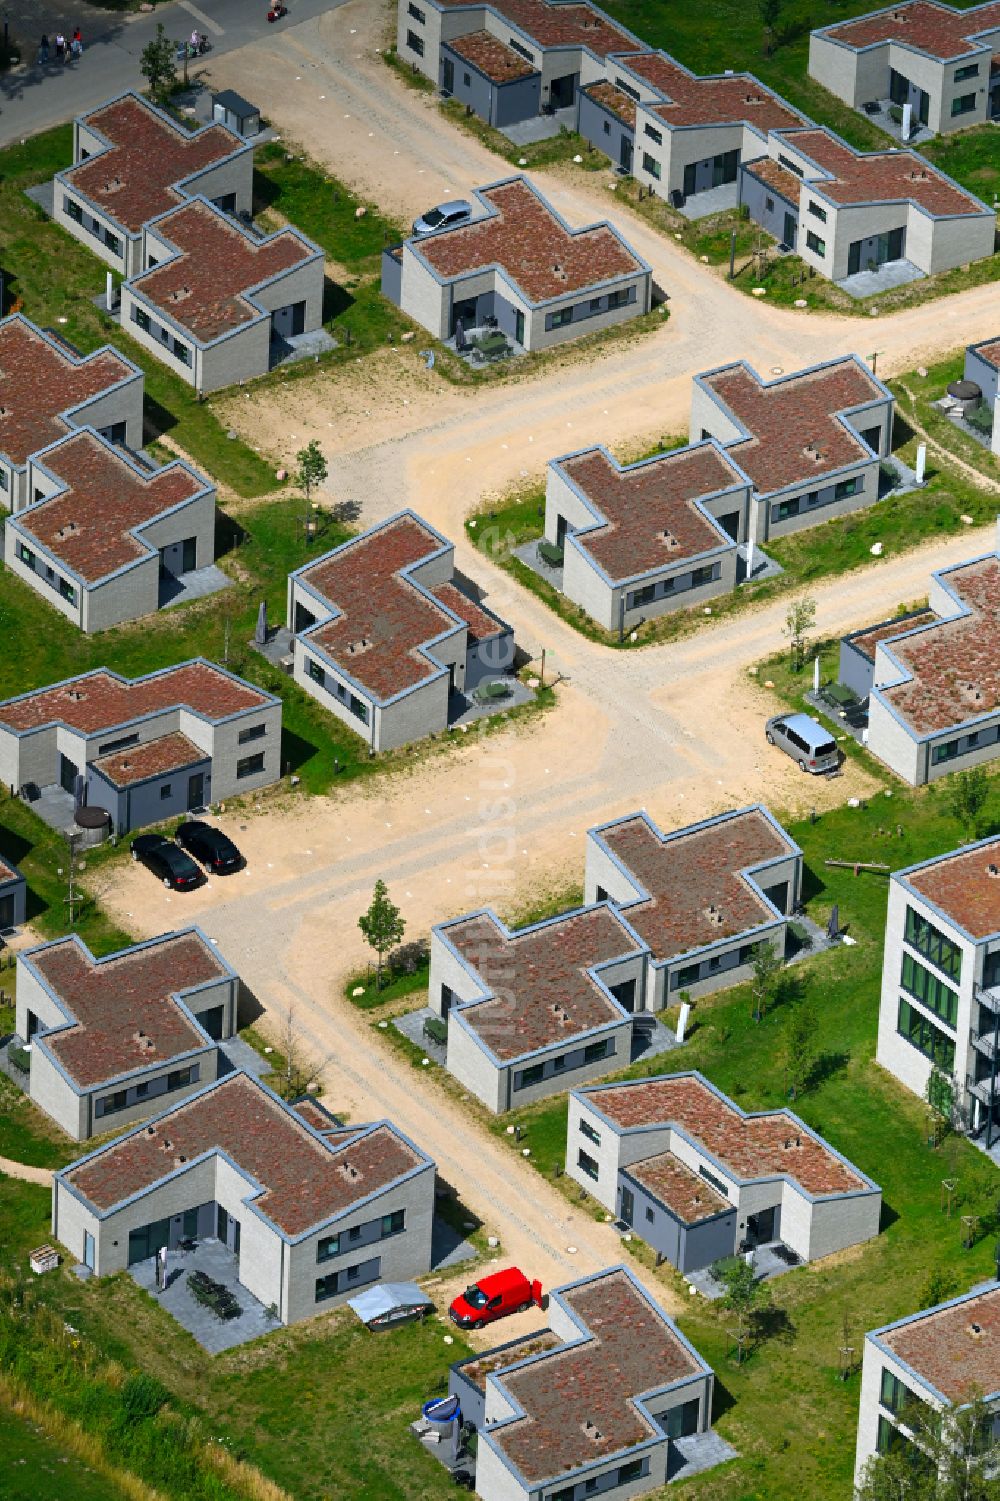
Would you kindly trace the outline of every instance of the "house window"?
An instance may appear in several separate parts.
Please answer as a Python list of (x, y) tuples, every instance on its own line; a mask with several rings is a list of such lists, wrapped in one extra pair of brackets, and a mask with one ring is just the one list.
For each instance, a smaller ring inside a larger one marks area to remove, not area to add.
[(611, 122), (605, 119), (603, 122), (603, 132), (606, 136), (611, 134)]
[(382, 1217), (381, 1226), (381, 1235), (383, 1239), (403, 1232), (405, 1228), (405, 1209), (398, 1209)]
[(534, 63), (533, 53), (511, 36), (508, 44), (512, 50), (530, 63)]
[(980, 71), (979, 64), (967, 64), (955, 70), (954, 78), (956, 83), (978, 76)]
[(240, 731), (238, 737), (238, 744), (242, 745), (264, 737), (267, 731), (267, 726), (264, 724), (259, 724), (247, 728)]
[(772, 510), (772, 521), (783, 521), (799, 514), (800, 506), (800, 497), (795, 497), (779, 503)]
[(65, 579), (60, 579), (59, 584), (59, 590), (61, 597), (65, 599), (68, 603), (74, 604), (76, 600), (76, 592), (74, 587)]
[(104, 230), (104, 241), (106, 246), (116, 258), (120, 258), (121, 254), (121, 242), (119, 237), (115, 235), (109, 230)]
[(544, 1077), (544, 1064), (537, 1064), (524, 1069), (515, 1075), (514, 1089), (521, 1089), (529, 1087), (542, 1081)]
[(607, 306), (609, 311), (628, 305), (635, 300), (636, 287), (618, 289), (608, 295)]
[(580, 1133), (595, 1145), (600, 1146), (601, 1142), (601, 1138), (599, 1133), (591, 1123), (582, 1118), (579, 1124)]
[(471, 87), (471, 75), (467, 72), (463, 72), (463, 83), (465, 87)]
[(552, 330), (558, 328), (571, 324), (573, 320), (573, 308), (571, 306), (556, 311), (550, 315), (549, 326)]
[(773, 212), (775, 205), (773, 197), (765, 194), (765, 208), (766, 212)]
[(835, 487), (834, 497), (836, 501), (851, 497), (861, 492), (863, 488), (862, 478), (856, 476), (838, 482)]
[(934, 745), (932, 756), (933, 763), (936, 764), (957, 758), (960, 744), (958, 739)]
[(129, 747), (138, 743), (139, 737), (137, 732), (99, 745), (98, 750), (98, 755), (103, 756)]
[(926, 958), (945, 974), (957, 981), (961, 980), (962, 962), (962, 952), (959, 946), (950, 940), (915, 909), (908, 906), (906, 914), (904, 937), (906, 942)]
[(599, 1164), (594, 1158), (582, 1149), (578, 1150), (578, 1165), (581, 1171), (592, 1180), (597, 1181), (599, 1177)]
[(363, 1227), (359, 1225), (349, 1227), (348, 1234), (349, 1242), (357, 1242), (361, 1237)]
[(649, 584), (629, 593), (627, 600), (627, 608), (632, 609), (641, 607), (653, 601), (656, 596), (656, 584)]
[(102, 1117), (119, 1112), (127, 1107), (127, 1090), (121, 1090), (97, 1100), (95, 1108), (95, 1116)]
[(407, 47), (419, 56), (423, 57), (425, 49), (423, 39), (411, 30), (407, 30), (406, 43)]
[(881, 1378), (880, 1395), (880, 1405), (887, 1411), (897, 1415), (919, 1403), (925, 1406), (917, 1395), (887, 1367), (883, 1367)]
[(821, 239), (812, 231), (808, 230), (806, 236), (807, 247), (815, 254), (820, 257), (826, 257), (826, 248), (825, 241)]
[(32, 550), (22, 543), (18, 544), (18, 557), (26, 566), (33, 570), (35, 569), (36, 561), (36, 557)]
[(178, 361), (184, 365), (190, 367), (191, 363), (191, 351), (189, 347), (175, 339), (173, 345), (173, 352)]
[(78, 224), (82, 224), (82, 211), (81, 207), (76, 201), (64, 196), (64, 211), (69, 218)]
[(955, 117), (959, 116), (975, 111), (976, 97), (975, 93), (965, 95), (954, 98), (951, 107), (951, 116)]
[(930, 1010), (949, 1026), (955, 1028), (957, 1021), (958, 995), (909, 954), (903, 953), (900, 983), (905, 990)]
[(333, 1272), (315, 1280), (315, 1301), (319, 1302), (329, 1298), (335, 1296), (338, 1290), (339, 1273)]
[(648, 1223), (655, 1223), (655, 1218), (654, 1211), (650, 1206), (646, 1206), (645, 1211), (645, 1218)]
[(715, 570), (717, 565), (706, 565), (692, 571), (691, 578), (691, 587), (697, 587), (702, 586), (711, 582), (717, 577)]
[(425, 24), (426, 18), (425, 12), (422, 10), (410, 0), (407, 9), (407, 14), (420, 24)]
[(825, 224), (827, 221), (827, 213), (822, 207), (813, 200), (809, 200), (807, 205), (809, 213)]
[(662, 132), (655, 128), (650, 124), (645, 122), (644, 129), (644, 134), (656, 144), (662, 146)]
[(0, 490), (7, 491), (9, 490), (9, 479), (7, 471), (0, 465)]
[(369, 721), (369, 712), (368, 707), (364, 702), (354, 695), (350, 693), (348, 701), (348, 707), (351, 713), (360, 719), (366, 725)]
[(672, 988), (682, 988), (699, 981), (701, 972), (700, 965), (696, 963), (682, 968), (674, 973)]
[(306, 658), (306, 669), (308, 677), (321, 686), (325, 686), (325, 672), (321, 665), (314, 659)]
[(133, 305), (131, 311), (132, 321), (142, 330), (146, 332), (150, 332), (150, 319), (148, 314), (143, 310)]
[(699, 1164), (698, 1172), (700, 1176), (714, 1188), (719, 1194), (728, 1199), (728, 1185), (704, 1166)]
[(160, 801), (167, 801), (172, 795), (172, 784), (166, 783), (161, 785), (160, 790)]
[(586, 1046), (584, 1050), (584, 1063), (589, 1064), (603, 1059), (608, 1056), (610, 1044), (609, 1039), (606, 1038)]
[(325, 1261), (337, 1256), (340, 1250), (340, 1234), (320, 1238), (317, 1244), (317, 1262)]
[(803, 176), (803, 169), (795, 161), (780, 153), (778, 157), (779, 164), (800, 178)]
[(237, 760), (236, 774), (237, 780), (259, 774), (264, 771), (264, 753), (260, 753)]
[(899, 1003), (897, 1025), (897, 1032), (918, 1051), (935, 1063), (948, 1075), (953, 1071), (955, 1056), (955, 1042), (901, 997)]
[(627, 83), (619, 77), (615, 78), (615, 86), (635, 102), (640, 102), (640, 91)]
[(647, 152), (643, 152), (643, 156), (642, 161), (644, 170), (648, 172), (655, 179), (660, 180), (662, 175), (662, 171), (660, 163)]
[(630, 1461), (619, 1467), (617, 1474), (617, 1484), (622, 1485), (635, 1481), (649, 1473), (649, 1459), (645, 1457)]

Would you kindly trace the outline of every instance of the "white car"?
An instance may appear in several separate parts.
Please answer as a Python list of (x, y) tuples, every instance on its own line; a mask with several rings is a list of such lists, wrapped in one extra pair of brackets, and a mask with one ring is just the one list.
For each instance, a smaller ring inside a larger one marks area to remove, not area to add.
[(417, 219), (412, 226), (412, 235), (417, 238), (469, 221), (472, 214), (472, 205), (464, 200), (454, 200), (431, 209)]

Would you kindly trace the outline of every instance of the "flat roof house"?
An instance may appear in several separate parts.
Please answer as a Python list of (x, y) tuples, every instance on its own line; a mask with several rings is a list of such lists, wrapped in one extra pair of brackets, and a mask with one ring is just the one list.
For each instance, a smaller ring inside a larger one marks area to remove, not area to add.
[(744, 360), (697, 375), (693, 380), (690, 431), (692, 441), (714, 438), (725, 448), (727, 458), (745, 474), (752, 486), (747, 533), (759, 543), (874, 504), (878, 498), (879, 460), (890, 453), (894, 406), (892, 394), (855, 355), (849, 355), (766, 381)]
[[(478, 1427), (476, 1492), (485, 1501), (519, 1501), (600, 1494), (618, 1501), (661, 1488), (669, 1476), (682, 1476), (685, 1462), (699, 1451), (698, 1437), (710, 1433), (714, 1379), (713, 1371), (627, 1267), (613, 1266), (552, 1291), (548, 1306), (549, 1330), (453, 1365), (449, 1390), (461, 1398), (463, 1414)], [(716, 1459), (727, 1451), (716, 1441)]]
[(143, 371), (108, 345), (82, 357), (63, 339), (42, 330), (18, 313), (0, 321), (0, 506), (15, 513), (28, 504), (32, 493), (27, 474), (29, 458), (80, 427), (92, 426), (112, 441), (138, 450), (143, 444)]
[[(848, 279), (892, 263), (900, 281), (942, 272), (994, 254), (996, 219), (993, 210), (915, 152), (902, 150), (859, 153), (828, 129), (777, 129), (769, 134), (767, 154), (741, 168), (740, 199), (752, 219), (799, 254), (807, 266), (836, 283), (848, 283)], [(853, 284), (859, 295), (881, 289), (882, 284)]]
[(432, 928), (428, 1004), (448, 1025), (446, 1067), (473, 1094), (497, 1114), (613, 1072), (631, 1062), (634, 1034), (646, 1031), (640, 1018), (673, 1003), (678, 988), (697, 996), (746, 978), (754, 944), (769, 941), (783, 957), (788, 916), (799, 900), (802, 855), (764, 808), (755, 806), (665, 836), (641, 813), (588, 831), (584, 906), (514, 931), (486, 908)]
[(998, 386), (1000, 386), (1000, 335), (967, 347), (965, 356), (964, 379), (978, 385), (982, 394), (982, 402), (993, 415), (992, 446), (994, 453), (1000, 453), (1000, 421), (997, 417)]
[(266, 374), (277, 355), (287, 349), (286, 340), (321, 328), (324, 278), (322, 250), (290, 226), (263, 237), (217, 209), (203, 195), (146, 221), (143, 228), (144, 268), (122, 285), (121, 325), (141, 344), (201, 393)]
[(103, 668), (0, 702), (0, 780), (30, 800), (43, 790), (52, 804), (64, 802), (67, 825), (72, 825), (74, 808), (81, 794), (89, 805), (107, 808), (113, 829), (120, 834), (177, 816), (209, 803), (266, 786), (280, 778), (281, 700), (201, 658), (130, 680)]
[(159, 1247), (216, 1238), (234, 1255), (240, 1284), (285, 1325), (337, 1306), (361, 1286), (380, 1279), (406, 1279), (430, 1270), (435, 1164), (387, 1121), (346, 1129), (313, 1125), (319, 1111), (297, 1112), (256, 1079), (238, 1070), (217, 1080), (174, 1107), (56, 1173), (53, 1184), (52, 1235), (97, 1276), (107, 1276), (154, 1257)]
[(525, 351), (540, 349), (620, 323), (651, 310), (652, 271), (607, 220), (572, 230), (526, 177), (518, 175), (474, 191), (474, 197), (484, 213), (469, 223), (456, 225), (404, 243), (383, 253), (382, 292), (440, 340), (450, 339), (460, 321), (465, 329), (482, 326), (486, 317), (496, 318), (498, 327)]
[(988, 1145), (996, 1138), (1000, 1111), (998, 1032), (1000, 1028), (1000, 841), (994, 837), (894, 873), (890, 882), (885, 942), (877, 1053), (877, 1061), (909, 1089), (923, 1099), (933, 1066), (952, 1080), (957, 1113), (977, 1136), (985, 1132)]
[(965, 767), (992, 761), (1000, 754), (1000, 556), (1000, 551), (932, 574), (928, 611), (908, 619), (889, 621), (845, 639), (841, 654), (856, 655), (859, 644), (873, 658), (866, 742), (869, 750), (912, 786), (918, 786)]
[(0, 935), (23, 925), (26, 920), (26, 882), (19, 869), (12, 863), (0, 857)]
[(293, 632), (293, 674), (296, 681), (326, 708), (363, 737), (374, 751), (390, 749), (448, 727), (457, 694), (464, 709), (467, 695), (486, 680), (501, 678), (513, 667), (515, 647), (511, 628), (454, 584), (454, 545), (411, 510), (400, 512), (289, 575), (287, 628)]
[(141, 272), (148, 264), (142, 236), (145, 224), (194, 196), (202, 195), (229, 213), (250, 212), (252, 204), (253, 147), (218, 123), (190, 131), (135, 92), (128, 91), (74, 120), (73, 166), (55, 175), (53, 215), (56, 222), (127, 279)]
[(579, 132), (647, 188), (695, 217), (737, 204), (740, 165), (766, 154), (768, 133), (773, 129), (800, 126), (810, 122), (750, 74), (695, 75), (663, 51), (641, 51), (608, 56), (603, 80), (583, 87), (579, 95)]
[(550, 461), (546, 478), (545, 539), (563, 550), (561, 591), (607, 630), (627, 631), (645, 619), (731, 591), (737, 583), (737, 544), (746, 541), (751, 489), (749, 480), (716, 442), (704, 441), (623, 467), (601, 444)]
[(88, 427), (61, 439), (31, 456), (28, 466), (29, 505), (9, 519), (4, 531), (5, 565), (84, 632), (91, 633), (156, 612), (180, 576), (213, 563), (215, 535), (215, 487), (180, 458), (154, 470)]
[(419, 4), (399, 3), (397, 11), (397, 46), (399, 57), (420, 71), (446, 94), (452, 96), (498, 128), (548, 112), (571, 110), (574, 125), (579, 88), (602, 77), (608, 54), (634, 51), (642, 42), (593, 4), (561, 0), (496, 0), (491, 3), (470, 3), (466, 0), (423, 0)]
[(1000, 5), (994, 2), (960, 9), (927, 0), (908, 1), (813, 31), (810, 38), (809, 74), (847, 104), (868, 113), (871, 105), (911, 107), (913, 128), (942, 134), (1000, 117), (1000, 75), (996, 67), (996, 55), (1000, 54)]
[(218, 1076), (218, 1042), (233, 1035), (237, 1027), (238, 976), (197, 927), (172, 932), (97, 960), (77, 934), (19, 953), (17, 963), (16, 1031), (30, 1047), (29, 1097), (77, 1141), (141, 1119)]
[(700, 1074), (692, 1071), (571, 1091), (565, 1169), (601, 1203), (683, 1273), (697, 1271), (724, 1257), (769, 1245), (786, 1246), (800, 1261), (811, 1261), (875, 1237), (880, 1229), (881, 1189), (789, 1110), (746, 1113)]
[(1000, 1405), (1000, 1287), (988, 1285), (865, 1334), (856, 1459), (855, 1482), (860, 1485), (867, 1463), (876, 1455), (900, 1450), (919, 1460), (913, 1449), (913, 1415), (918, 1412), (933, 1422), (934, 1414), (958, 1412), (979, 1396), (995, 1416)]

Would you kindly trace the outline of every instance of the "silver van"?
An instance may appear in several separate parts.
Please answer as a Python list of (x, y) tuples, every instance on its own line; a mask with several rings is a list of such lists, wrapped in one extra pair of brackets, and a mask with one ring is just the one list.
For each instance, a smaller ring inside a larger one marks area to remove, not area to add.
[(775, 715), (766, 722), (766, 738), (768, 743), (779, 747), (795, 760), (802, 771), (817, 774), (829, 772), (839, 767), (840, 757), (837, 747), (829, 732), (816, 720), (802, 713)]

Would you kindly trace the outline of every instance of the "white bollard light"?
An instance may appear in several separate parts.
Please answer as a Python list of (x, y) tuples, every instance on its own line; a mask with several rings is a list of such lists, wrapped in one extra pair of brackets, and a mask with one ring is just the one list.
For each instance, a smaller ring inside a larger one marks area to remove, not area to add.
[(903, 105), (901, 129), (901, 136), (903, 141), (909, 141), (912, 131), (912, 105), (908, 103)]
[(113, 274), (109, 269), (106, 274), (106, 306), (109, 313), (113, 305)]
[(680, 1007), (676, 1035), (678, 1043), (682, 1043), (685, 1037), (686, 1029), (690, 1013), (690, 1004), (684, 1001)]
[(918, 446), (916, 461), (916, 480), (917, 484), (922, 485), (925, 481), (926, 455), (926, 444), (921, 442)]
[(820, 683), (820, 657), (817, 655), (814, 660), (813, 688), (815, 693), (819, 693)]

